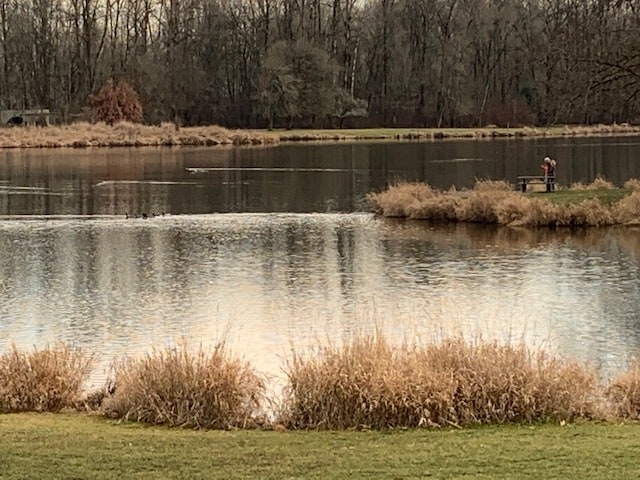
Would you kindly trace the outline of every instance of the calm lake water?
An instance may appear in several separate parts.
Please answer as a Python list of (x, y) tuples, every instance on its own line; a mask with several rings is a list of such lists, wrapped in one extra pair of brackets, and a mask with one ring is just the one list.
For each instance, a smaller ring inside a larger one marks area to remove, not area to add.
[(631, 357), (640, 353), (640, 231), (633, 229), (604, 229), (579, 232), (499, 228), (471, 225), (434, 226), (424, 223), (378, 218), (367, 212), (366, 194), (398, 179), (426, 181), (441, 188), (472, 186), (476, 177), (514, 180), (518, 174), (538, 174), (540, 159), (547, 154), (557, 158), (559, 183), (588, 182), (600, 173), (620, 185), (628, 178), (640, 178), (640, 137), (581, 139), (291, 145), (268, 148), (61, 150), (9, 150), (0, 152), (0, 352), (14, 342), (21, 348), (39, 347), (62, 339), (97, 353), (101, 361), (92, 382), (100, 384), (112, 359), (125, 355), (138, 355), (185, 340), (192, 345), (211, 345), (222, 339), (264, 372), (277, 377), (291, 348), (301, 349), (380, 329), (393, 339), (427, 341), (453, 335), (529, 343), (599, 366), (605, 376), (621, 370)]

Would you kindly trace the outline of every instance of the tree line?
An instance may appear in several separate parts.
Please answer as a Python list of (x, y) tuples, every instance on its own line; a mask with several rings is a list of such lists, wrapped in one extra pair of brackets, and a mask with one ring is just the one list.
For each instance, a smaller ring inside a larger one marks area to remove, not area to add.
[(242, 127), (435, 126), (440, 127), (546, 125), (557, 123), (619, 123), (640, 121), (640, 0), (0, 0), (0, 109), (49, 108), (67, 122), (86, 114), (88, 99), (111, 79), (128, 83), (139, 95), (146, 122), (174, 121), (182, 125), (209, 124)]

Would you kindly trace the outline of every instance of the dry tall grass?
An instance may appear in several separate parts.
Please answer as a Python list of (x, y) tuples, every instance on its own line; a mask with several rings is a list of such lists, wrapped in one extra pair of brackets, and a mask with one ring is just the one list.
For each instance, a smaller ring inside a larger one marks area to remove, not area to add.
[(0, 128), (0, 148), (61, 147), (174, 146), (264, 145), (282, 142), (311, 141), (346, 141), (384, 139), (388, 140), (431, 141), (442, 139), (460, 139), (464, 138), (487, 139), (503, 137), (547, 137), (617, 135), (637, 133), (640, 127), (627, 125), (610, 125), (540, 128), (529, 127), (511, 128), (408, 129), (364, 129), (306, 130), (271, 132), (256, 130), (231, 130), (216, 125), (178, 128), (175, 124), (167, 122), (160, 125), (133, 124), (125, 121), (110, 126), (103, 123), (80, 122), (66, 125), (41, 127), (37, 126), (27, 126), (16, 128)]
[(640, 179), (637, 179), (633, 178), (628, 180), (623, 185), (625, 189), (631, 190), (633, 191), (640, 190)]
[(594, 415), (593, 396), (596, 383), (595, 373), (574, 363), (557, 359), (540, 352), (531, 352), (522, 346), (502, 345), (493, 342), (476, 344), (455, 340), (424, 346), (392, 345), (381, 337), (363, 337), (340, 347), (322, 347), (312, 359), (295, 353), (286, 370), (290, 387), (284, 402), (281, 421), (292, 428), (330, 429), (441, 426), (515, 422), (561, 421)]
[[(423, 220), (478, 223), (519, 226), (554, 227), (594, 227), (616, 225), (640, 222), (640, 191), (636, 190), (611, 205), (606, 205), (595, 199), (586, 199), (578, 203), (554, 203), (545, 198), (532, 198), (515, 191), (512, 185), (506, 182), (481, 180), (477, 182), (472, 191), (439, 191), (426, 184), (412, 183), (402, 183), (390, 186), (386, 191), (368, 194), (368, 200), (374, 212), (389, 217), (400, 217)], [(592, 190), (613, 188), (612, 183), (599, 176), (595, 181), (587, 185), (579, 184), (575, 188)], [(630, 179), (627, 183), (632, 186), (634, 181)]]
[(15, 128), (0, 128), (0, 148), (57, 147), (109, 147), (160, 146), (205, 146), (228, 145), (263, 145), (277, 143), (278, 137), (262, 132), (231, 130), (218, 126), (194, 127), (177, 128), (173, 123), (164, 123), (160, 125), (145, 125), (122, 121), (111, 126), (104, 123), (96, 123), (80, 122), (69, 125), (44, 127), (30, 126)]
[(155, 351), (139, 359), (126, 358), (115, 365), (115, 393), (103, 401), (103, 411), (111, 417), (152, 424), (165, 424), (169, 426), (224, 429), (251, 426), (259, 412), (264, 393), (264, 381), (250, 365), (229, 355), (221, 343), (208, 353), (201, 349), (194, 353), (189, 352), (186, 346)]
[(92, 367), (93, 359), (82, 351), (67, 344), (60, 343), (27, 353), (21, 352), (13, 345), (11, 351), (0, 356), (0, 412), (13, 412), (28, 411), (51, 412), (74, 407), (82, 400), (84, 386)]
[(570, 188), (574, 190), (590, 190), (611, 189), (616, 188), (614, 184), (602, 176), (598, 174), (592, 183), (586, 184), (579, 182), (573, 183)]
[[(230, 356), (222, 344), (207, 354), (202, 349), (192, 354), (185, 347), (155, 351), (140, 359), (124, 359), (115, 366), (115, 391), (100, 392), (100, 412), (111, 417), (147, 423), (200, 428), (249, 428), (266, 424), (264, 406), (266, 402), (282, 405), (274, 421), (296, 429), (401, 428), (437, 427), (508, 423), (559, 422), (581, 418), (640, 419), (640, 360), (631, 362), (630, 367), (606, 384), (598, 384), (596, 371), (572, 361), (518, 345), (505, 345), (495, 342), (471, 342), (455, 339), (425, 345), (393, 344), (379, 335), (360, 337), (342, 346), (318, 346), (312, 357), (294, 352), (284, 369), (288, 382), (283, 399), (266, 399), (263, 378), (248, 364)], [(62, 343), (28, 353), (20, 352), (14, 345), (10, 352), (0, 356), (0, 413), (27, 411), (54, 412), (88, 404), (82, 392), (94, 360), (79, 349)]]
[(612, 379), (606, 390), (606, 395), (611, 403), (611, 409), (615, 418), (624, 418), (636, 420), (640, 418), (640, 361), (637, 359), (632, 361), (627, 370)]

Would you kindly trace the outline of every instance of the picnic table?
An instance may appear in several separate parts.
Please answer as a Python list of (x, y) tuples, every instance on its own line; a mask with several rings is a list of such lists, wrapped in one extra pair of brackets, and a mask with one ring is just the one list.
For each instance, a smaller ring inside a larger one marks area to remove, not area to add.
[[(522, 193), (526, 193), (528, 185), (532, 184), (541, 185), (545, 185), (545, 176), (541, 175), (527, 175), (523, 176), (517, 176), (519, 186)], [(554, 181), (554, 177), (551, 177), (551, 183), (555, 182)]]

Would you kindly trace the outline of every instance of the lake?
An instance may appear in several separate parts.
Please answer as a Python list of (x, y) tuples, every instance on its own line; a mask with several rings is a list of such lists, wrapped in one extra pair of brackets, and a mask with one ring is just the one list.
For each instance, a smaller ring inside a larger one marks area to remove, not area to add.
[(366, 194), (399, 180), (424, 181), (441, 188), (469, 188), (477, 178), (507, 179), (513, 182), (518, 175), (537, 174), (545, 154), (558, 159), (558, 183), (589, 182), (600, 173), (617, 184), (640, 175), (640, 137), (609, 138), (301, 144), (261, 148), (18, 150), (0, 151), (0, 352), (13, 343), (26, 349), (64, 339), (96, 353), (100, 361), (92, 382), (99, 387), (112, 360), (125, 355), (138, 355), (182, 341), (207, 347), (222, 340), (262, 371), (277, 378), (289, 352), (377, 331), (399, 341), (430, 341), (453, 335), (525, 343), (597, 365), (606, 377), (620, 370), (640, 351), (640, 237), (636, 229), (596, 229), (578, 232), (503, 228), (473, 225), (441, 225), (380, 218), (367, 212)]

